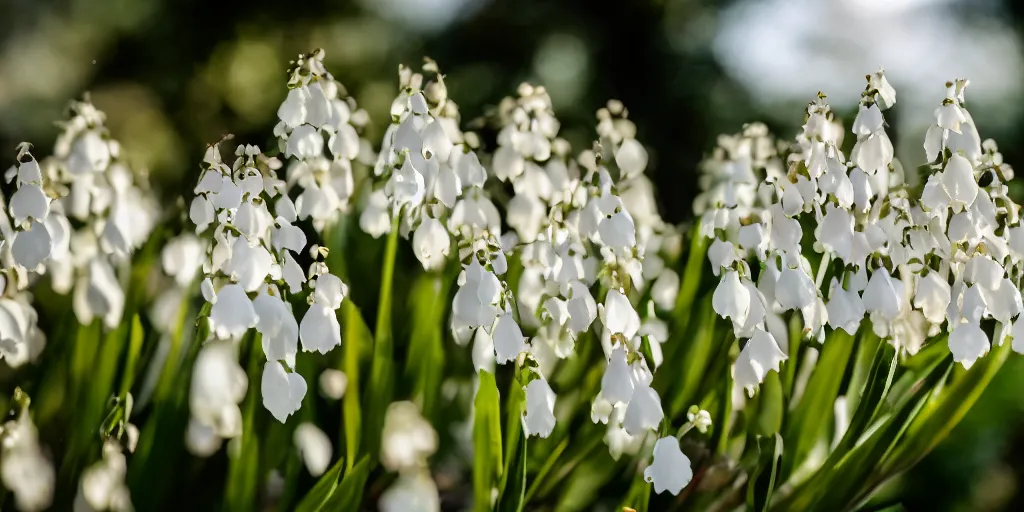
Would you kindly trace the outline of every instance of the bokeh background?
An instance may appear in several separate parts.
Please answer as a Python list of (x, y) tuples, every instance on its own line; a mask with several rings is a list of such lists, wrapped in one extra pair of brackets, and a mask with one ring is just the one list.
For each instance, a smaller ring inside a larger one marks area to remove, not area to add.
[[(593, 140), (594, 112), (612, 97), (624, 101), (652, 157), (651, 171), (666, 218), (687, 222), (696, 188), (696, 165), (721, 133), (737, 131), (745, 121), (764, 121), (782, 136), (792, 135), (802, 122), (802, 108), (819, 90), (827, 93), (834, 108), (851, 121), (865, 74), (882, 66), (897, 91), (898, 105), (886, 114), (900, 159), (908, 169), (925, 161), (921, 141), (933, 110), (944, 96), (943, 82), (964, 75), (972, 80), (966, 99), (983, 138), (995, 138), (1006, 160), (1024, 169), (1024, 2), (1009, 0), (325, 0), (284, 1), (130, 0), (0, 0), (0, 148), (13, 160), (17, 142), (31, 141), (41, 156), (51, 149), (66, 102), (87, 92), (108, 117), (108, 124), (136, 167), (147, 168), (168, 203), (192, 187), (205, 144), (231, 132), (241, 141), (267, 146), (284, 91), (286, 63), (301, 52), (324, 47), (329, 68), (379, 123), (371, 127), (370, 140), (379, 139), (395, 92), (397, 64), (419, 65), (425, 55), (438, 61), (466, 122), (484, 114), (525, 80), (548, 87), (565, 136), (577, 149)], [(908, 510), (1024, 510), (1024, 356), (1012, 359), (950, 439), (918, 467), (883, 491), (893, 503)]]

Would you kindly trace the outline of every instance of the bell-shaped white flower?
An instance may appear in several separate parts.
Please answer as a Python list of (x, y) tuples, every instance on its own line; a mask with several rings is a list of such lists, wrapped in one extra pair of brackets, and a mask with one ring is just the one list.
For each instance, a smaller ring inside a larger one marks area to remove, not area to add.
[(453, 324), (457, 327), (477, 327), (491, 324), (497, 316), (499, 311), (497, 306), (502, 290), (501, 284), (493, 272), (486, 269), (475, 259), (465, 268), (463, 275), (464, 281), (455, 295), (452, 308)]
[(973, 167), (969, 160), (959, 155), (953, 155), (948, 162), (940, 177), (940, 182), (950, 200), (950, 206), (954, 212), (959, 212), (972, 205), (979, 193), (979, 187), (974, 177)]
[(948, 345), (955, 361), (960, 363), (968, 370), (978, 359), (988, 353), (990, 344), (987, 336), (978, 323), (974, 322), (958, 323), (949, 334)]
[(412, 243), (414, 254), (426, 270), (434, 270), (442, 268), (450, 251), (451, 240), (447, 229), (436, 218), (425, 217), (414, 233)]
[(525, 387), (526, 403), (526, 411), (522, 418), (523, 431), (528, 437), (535, 435), (546, 439), (552, 432), (556, 422), (553, 412), (556, 396), (547, 381), (542, 378), (536, 378)]
[(746, 343), (738, 356), (733, 369), (733, 376), (737, 384), (746, 389), (749, 395), (753, 397), (753, 392), (763, 381), (768, 372), (772, 370), (778, 372), (780, 368), (780, 363), (789, 358), (781, 350), (773, 335), (759, 328)]
[(265, 364), (261, 382), (261, 390), (263, 405), (279, 422), (284, 423), (289, 416), (298, 410), (307, 390), (306, 382), (300, 374), (286, 372), (283, 366), (278, 361), (269, 361)]
[(677, 495), (693, 479), (693, 474), (690, 459), (680, 450), (679, 441), (673, 436), (668, 436), (660, 439), (655, 444), (652, 464), (644, 470), (644, 480), (654, 485), (655, 492), (659, 494), (667, 490), (673, 495)]
[(634, 436), (639, 435), (649, 430), (656, 430), (665, 416), (661, 404), (661, 400), (657, 393), (646, 380), (638, 380), (635, 385), (633, 393), (626, 410), (622, 425), (627, 433)]
[(614, 405), (618, 403), (628, 403), (633, 395), (634, 387), (634, 382), (631, 370), (627, 363), (625, 350), (622, 344), (618, 344), (612, 351), (601, 382), (601, 394), (610, 405)]
[(341, 344), (341, 336), (340, 325), (335, 310), (326, 305), (319, 302), (314, 302), (304, 315), (299, 326), (299, 336), (304, 351), (314, 351), (322, 353), (326, 353)]
[(628, 340), (633, 338), (640, 326), (640, 317), (627, 298), (621, 291), (614, 289), (608, 291), (604, 303), (599, 308), (599, 315), (606, 329), (612, 334), (620, 334)]
[(33, 270), (50, 257), (53, 246), (52, 237), (44, 224), (33, 219), (26, 230), (17, 232), (11, 245), (11, 253), (16, 263), (29, 270)]
[(333, 449), (330, 439), (322, 430), (312, 423), (304, 422), (294, 429), (293, 440), (301, 458), (310, 474), (315, 477), (320, 476), (329, 467)]
[(252, 302), (246, 294), (244, 288), (237, 284), (226, 284), (217, 294), (216, 301), (213, 305), (210, 313), (209, 320), (211, 331), (219, 339), (237, 338), (244, 334), (246, 330), (256, 326), (258, 319)]
[(940, 128), (958, 133), (961, 131), (960, 124), (967, 121), (959, 105), (951, 99), (947, 99), (942, 105), (936, 108), (934, 115), (937, 124)]
[(289, 306), (279, 297), (263, 292), (252, 301), (253, 307), (257, 317), (256, 329), (262, 334), (261, 339), (264, 352), (268, 360), (285, 360), (290, 366), (294, 366), (294, 358), (297, 351), (299, 332), (299, 327)]
[(951, 296), (951, 288), (947, 281), (940, 276), (938, 272), (931, 272), (917, 280), (917, 288), (914, 300), (914, 306), (921, 310), (927, 320), (934, 324), (941, 324), (945, 318), (947, 308), (950, 304)]
[(863, 302), (859, 293), (854, 289), (846, 290), (837, 279), (833, 278), (831, 285), (831, 292), (830, 299), (827, 305), (828, 323), (834, 329), (843, 329), (852, 335), (856, 334), (866, 312)]
[(787, 310), (802, 309), (811, 305), (817, 297), (817, 293), (814, 282), (802, 267), (792, 268), (787, 266), (782, 269), (775, 291), (775, 299), (782, 308)]
[(87, 325), (95, 318), (100, 317), (108, 328), (115, 328), (120, 322), (124, 307), (125, 295), (111, 265), (107, 261), (97, 258), (89, 262), (87, 275), (81, 277), (75, 287), (72, 305), (76, 316), (82, 324)]
[(724, 318), (728, 318), (738, 323), (744, 323), (750, 310), (751, 299), (748, 289), (743, 285), (737, 272), (730, 270), (725, 273), (713, 294), (712, 303), (715, 312)]
[(43, 221), (48, 216), (50, 209), (50, 201), (40, 185), (32, 183), (21, 185), (21, 187), (11, 196), (9, 209), (14, 225), (20, 225), (30, 218), (39, 221)]
[(348, 288), (340, 278), (330, 273), (324, 273), (317, 276), (314, 285), (313, 299), (314, 303), (323, 305), (333, 310), (339, 309), (348, 292)]
[(885, 319), (891, 321), (895, 319), (904, 306), (905, 299), (904, 286), (903, 282), (890, 276), (887, 270), (883, 268), (878, 268), (872, 274), (863, 295), (864, 306), (868, 312), (878, 312)]
[(520, 353), (528, 350), (526, 343), (526, 337), (524, 337), (520, 328), (514, 319), (511, 313), (506, 312), (499, 316), (493, 328), (493, 343), (496, 355), (496, 359), (499, 364), (504, 364), (515, 359)]
[(222, 270), (235, 280), (248, 292), (256, 291), (270, 274), (274, 261), (269, 251), (262, 245), (250, 246), (249, 242), (243, 237), (238, 237), (233, 244), (230, 258)]

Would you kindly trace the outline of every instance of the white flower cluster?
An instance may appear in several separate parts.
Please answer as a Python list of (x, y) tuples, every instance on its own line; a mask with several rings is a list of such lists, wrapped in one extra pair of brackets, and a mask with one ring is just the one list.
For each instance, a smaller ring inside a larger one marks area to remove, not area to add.
[[(212, 372), (196, 372), (192, 390), (193, 433), (205, 433), (196, 439), (230, 438), (240, 434), (240, 415), (237, 404), (244, 395), (246, 386), (245, 374), (238, 365), (236, 345), (252, 327), (261, 335), (262, 349), (267, 359), (262, 375), (261, 390), (264, 406), (281, 422), (298, 409), (306, 393), (307, 383), (293, 370), (300, 341), (303, 350), (324, 353), (341, 344), (340, 324), (335, 313), (347, 293), (347, 286), (330, 272), (322, 261), (315, 261), (305, 273), (296, 258), (307, 246), (307, 236), (296, 224), (298, 217), (296, 206), (286, 193), (286, 184), (275, 176), (280, 164), (276, 159), (264, 157), (256, 146), (239, 146), (232, 166), (224, 164), (216, 146), (210, 146), (204, 160), (205, 167), (195, 191), (197, 195), (190, 209), (190, 216), (199, 234), (212, 230), (212, 240), (203, 267), (202, 293), (211, 306), (208, 320), (212, 338), (219, 341), (209, 343), (200, 356), (201, 362), (207, 350)], [(309, 307), (299, 323), (288, 299), (289, 295), (307, 293)], [(326, 251), (314, 245), (310, 253), (318, 260)], [(199, 446), (215, 447), (215, 443), (195, 443)]]
[(87, 101), (71, 103), (72, 118), (61, 124), (64, 130), (56, 141), (54, 155), (40, 162), (30, 154), (28, 143), (19, 147), (18, 164), (6, 171), (5, 178), (15, 189), (8, 201), (0, 202), (0, 313), (0, 354), (10, 366), (17, 367), (38, 356), (45, 344), (45, 336), (37, 326), (37, 315), (27, 291), (39, 275), (48, 273), (53, 290), (63, 295), (73, 291), (72, 306), (79, 323), (87, 326), (97, 317), (110, 329), (120, 324), (125, 304), (125, 292), (118, 276), (121, 266), (128, 264), (131, 253), (146, 241), (160, 212), (143, 175), (140, 183), (120, 157), (120, 145), (110, 138), (103, 124), (104, 114)]
[(113, 512), (130, 512), (134, 510), (130, 498), (130, 493), (124, 479), (127, 473), (127, 461), (119, 443), (113, 440), (108, 440), (104, 445), (102, 451), (102, 459), (86, 469), (83, 473), (79, 489), (75, 499), (74, 510), (78, 512), (108, 511)]
[(278, 110), (279, 121), (274, 130), (282, 154), (291, 160), (286, 169), (287, 188), (301, 187), (302, 191), (295, 200), (296, 215), (300, 219), (310, 218), (318, 232), (350, 208), (349, 202), (355, 191), (352, 163), (356, 160), (368, 161), (371, 153), (368, 142), (360, 138), (359, 133), (368, 121), (367, 112), (357, 107), (355, 100), (348, 95), (343, 86), (323, 66), (324, 51), (318, 50), (308, 55), (300, 55), (290, 74), (288, 95)]
[[(52, 502), (54, 492), (56, 476), (53, 464), (43, 452), (43, 447), (39, 445), (38, 432), (30, 416), (27, 401), (16, 418), (5, 422), (0, 431), (0, 478), (5, 488), (13, 492), (15, 504), (20, 511), (35, 511), (48, 509)], [(21, 392), (19, 388), (15, 393), (16, 401)]]
[[(131, 253), (142, 246), (149, 237), (161, 213), (158, 203), (149, 188), (147, 175), (134, 173), (121, 159), (120, 144), (110, 138), (103, 124), (105, 116), (87, 101), (71, 103), (72, 118), (63, 124), (64, 132), (57, 138), (53, 158), (44, 161), (44, 183), (48, 183), (56, 196), (51, 205), (51, 215), (57, 215), (52, 223), (46, 223), (53, 243), (47, 266), (54, 290), (61, 294), (73, 290), (73, 309), (80, 323), (87, 326), (95, 318), (100, 318), (109, 329), (121, 323), (126, 297), (119, 277), (120, 269), (129, 263)], [(69, 220), (79, 226), (72, 230)]]
[(390, 404), (385, 414), (380, 455), (381, 464), (389, 471), (399, 473), (399, 478), (380, 496), (379, 509), (384, 512), (403, 512), (413, 510), (427, 512), (440, 511), (440, 499), (437, 487), (430, 473), (427, 459), (437, 451), (438, 437), (436, 432), (427, 420), (421, 416), (418, 406), (411, 402), (403, 401)]
[[(840, 150), (842, 132), (822, 94), (808, 106), (805, 127), (789, 148), (774, 144), (762, 126), (752, 126), (736, 137), (725, 137), (705, 169), (703, 192), (695, 203), (703, 235), (714, 239), (707, 253), (714, 273), (722, 276), (712, 299), (715, 312), (732, 321), (734, 335), (745, 342), (733, 371), (737, 383), (751, 392), (787, 358), (788, 336), (781, 314), (800, 311), (805, 336), (824, 342), (826, 327), (856, 333), (866, 315), (873, 332), (906, 353), (915, 354), (926, 341), (945, 332), (955, 360), (968, 367), (990, 349), (989, 331), (997, 344), (1021, 325), (1012, 323), (1022, 310), (1019, 283), (1024, 246), (1018, 206), (1008, 198), (1006, 182), (1014, 175), (990, 140), (982, 144), (962, 98), (967, 80), (947, 83), (947, 96), (935, 113), (935, 123), (928, 131), (925, 147), (930, 163), (924, 167), (923, 188), (912, 186), (892, 151), (882, 112), (895, 103), (895, 93), (880, 70), (869, 76), (852, 129), (857, 140), (848, 161)], [(756, 257), (760, 268), (752, 268), (746, 260)]]

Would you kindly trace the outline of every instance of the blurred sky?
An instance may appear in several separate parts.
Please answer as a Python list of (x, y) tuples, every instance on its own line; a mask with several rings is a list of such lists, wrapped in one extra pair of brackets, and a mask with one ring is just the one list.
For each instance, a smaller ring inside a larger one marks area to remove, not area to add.
[[(670, 220), (687, 220), (696, 185), (696, 165), (720, 133), (738, 131), (745, 121), (765, 121), (780, 135), (790, 137), (802, 122), (802, 108), (819, 91), (827, 92), (835, 110), (850, 121), (866, 75), (881, 66), (897, 90), (898, 105), (886, 114), (897, 143), (897, 155), (906, 166), (923, 163), (922, 136), (934, 109), (944, 96), (944, 81), (963, 76), (972, 79), (966, 98), (983, 138), (995, 138), (1008, 162), (1024, 165), (1022, 90), (1024, 67), (1021, 26), (1024, 2), (1007, 0), (309, 0), (301, 2), (172, 0), (0, 0), (0, 146), (13, 162), (17, 142), (28, 140), (43, 154), (50, 149), (66, 102), (87, 92), (108, 115), (108, 124), (136, 166), (148, 168), (168, 201), (191, 188), (204, 145), (231, 131), (243, 142), (267, 145), (283, 94), (287, 61), (318, 46), (327, 50), (327, 66), (377, 121), (370, 139), (379, 138), (396, 85), (397, 64), (418, 65), (424, 55), (437, 60), (466, 121), (482, 115), (524, 80), (548, 86), (565, 136), (579, 150), (594, 138), (594, 112), (612, 97), (624, 101), (638, 127), (638, 138), (649, 147), (661, 205)], [(970, 509), (1006, 506), (1020, 487), (1024, 468), (1024, 436), (1020, 436), (1024, 399), (1014, 394), (991, 392), (978, 416), (1000, 424), (997, 434), (982, 430), (991, 424), (970, 420), (923, 470), (910, 475), (901, 488), (921, 505), (938, 500)], [(1001, 494), (955, 473), (967, 450), (974, 474), (993, 474)], [(1020, 390), (1024, 380), (1004, 371), (1002, 385)], [(978, 497), (1000, 497), (994, 505), (977, 502)]]

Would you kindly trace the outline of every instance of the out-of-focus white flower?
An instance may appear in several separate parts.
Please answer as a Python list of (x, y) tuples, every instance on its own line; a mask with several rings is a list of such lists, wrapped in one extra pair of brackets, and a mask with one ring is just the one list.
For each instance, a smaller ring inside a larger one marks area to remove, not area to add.
[(346, 374), (339, 370), (329, 368), (324, 370), (320, 375), (319, 380), (319, 385), (321, 393), (324, 397), (334, 400), (340, 400), (344, 395), (347, 388), (348, 379)]
[(103, 456), (101, 460), (88, 468), (83, 472), (74, 507), (76, 511), (108, 511), (126, 512), (134, 510), (131, 501), (129, 489), (125, 481), (127, 470), (127, 461), (117, 442), (112, 440), (105, 443), (103, 449)]
[(320, 429), (312, 423), (305, 422), (297, 426), (294, 432), (293, 439), (300, 456), (310, 474), (315, 477), (324, 473), (330, 463), (333, 448), (329, 437)]
[(380, 460), (383, 466), (389, 471), (404, 473), (408, 471), (426, 467), (428, 458), (437, 451), (438, 435), (428, 421), (422, 417), (416, 404), (406, 401), (390, 403), (385, 415), (384, 426), (382, 431)]
[(414, 472), (401, 474), (398, 478), (380, 497), (379, 504), (381, 512), (437, 512), (441, 511), (439, 494), (436, 484), (428, 471), (423, 470)]
[(5, 488), (13, 492), (15, 504), (20, 511), (36, 511), (48, 509), (52, 502), (56, 476), (53, 464), (46, 458), (39, 444), (38, 432), (30, 417), (27, 410), (22, 410), (17, 418), (6, 422), (3, 426), (4, 439), (0, 451), (0, 478)]

